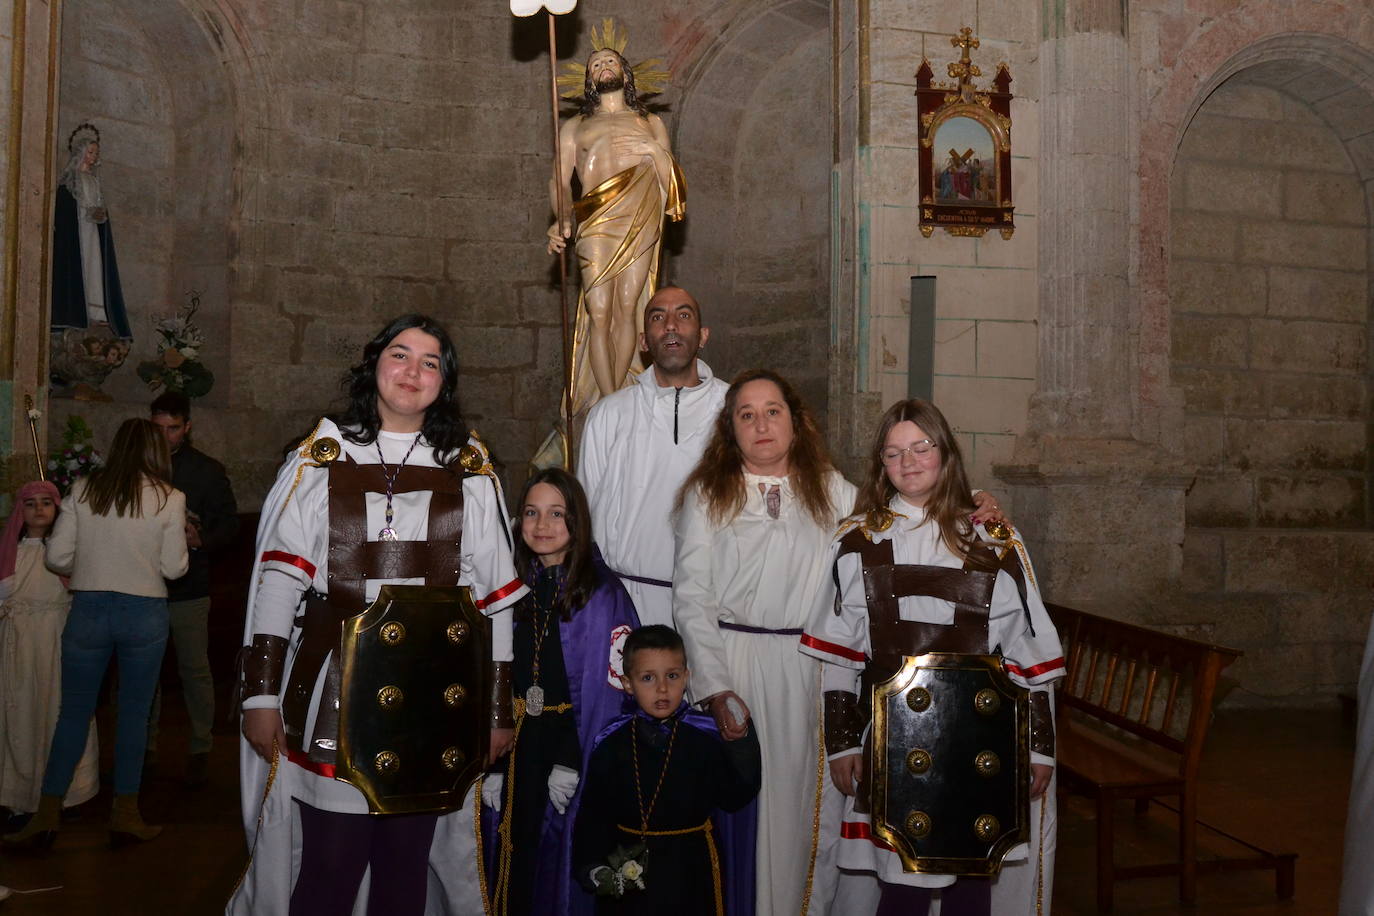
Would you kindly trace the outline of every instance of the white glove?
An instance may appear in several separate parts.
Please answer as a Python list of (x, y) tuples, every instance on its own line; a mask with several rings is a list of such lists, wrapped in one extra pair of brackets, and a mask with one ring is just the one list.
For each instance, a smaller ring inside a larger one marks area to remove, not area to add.
[(555, 765), (552, 769), (548, 781), (549, 798), (555, 809), (560, 815), (566, 813), (569, 802), (575, 792), (579, 782), (579, 772), (560, 765)]
[(481, 795), (483, 804), (500, 813), (503, 798), (504, 780), (504, 775), (499, 773), (485, 775), (482, 781)]

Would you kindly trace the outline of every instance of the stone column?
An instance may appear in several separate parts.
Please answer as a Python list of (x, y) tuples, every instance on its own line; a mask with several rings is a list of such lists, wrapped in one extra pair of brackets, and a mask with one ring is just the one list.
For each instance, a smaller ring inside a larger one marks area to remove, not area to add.
[(1137, 294), (1131, 285), (1131, 255), (1135, 233), (1132, 153), (1136, 126), (1129, 80), (1130, 53), (1123, 0), (1072, 0), (1047, 11), (1041, 45), (1040, 242), (1039, 255), (1040, 325), (1039, 378), (1026, 433), (1019, 438), (1013, 462), (994, 469), (1011, 486), (1016, 517), (1026, 527), (1048, 597), (1068, 603), (1112, 598), (1177, 583), (1181, 572), (1184, 476), (1177, 473), (1178, 461), (1142, 430), (1137, 384)]
[[(48, 267), (51, 230), (51, 189), (56, 178), (53, 161), (61, 0), (8, 0), (0, 4), (0, 78), (6, 91), (0, 121), (0, 136), (4, 136), (0, 229), (0, 382), (0, 499), (7, 500), (20, 482), (35, 478), (36, 469), (25, 411), (25, 395), (31, 395), (41, 411), (47, 408)], [(40, 438), (46, 424), (39, 423)]]

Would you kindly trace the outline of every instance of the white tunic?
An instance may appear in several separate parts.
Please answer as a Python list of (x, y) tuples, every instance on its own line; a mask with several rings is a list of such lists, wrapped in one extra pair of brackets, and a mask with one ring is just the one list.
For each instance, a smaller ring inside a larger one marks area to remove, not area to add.
[[(303, 447), (286, 460), (264, 505), (256, 550), (255, 586), (246, 621), (245, 643), (261, 632), (291, 639), (283, 690), (289, 682), (291, 661), (301, 635), (293, 624), (299, 602), (308, 586), (323, 594), (328, 592), (328, 474), (326, 468), (312, 466)], [(354, 787), (316, 772), (318, 767), (281, 758), (269, 793), (263, 796), (269, 770), (244, 739), (240, 749), (243, 813), (250, 846), (255, 847), (248, 871), (229, 904), (229, 913), (286, 914), (299, 856), (299, 821), (292, 799), (326, 810), (344, 813), (367, 813), (367, 801)], [(463, 481), (464, 509), (459, 584), (470, 586), (476, 605), (492, 618), (493, 658), (499, 661), (511, 660), (511, 606), (529, 591), (516, 574), (511, 556), (509, 524), (501, 497), (490, 478), (475, 475)], [(428, 912), (462, 914), (481, 911), (474, 820), (479, 800), (475, 786), (462, 808), (440, 818), (432, 846)], [(395, 494), (392, 525), (401, 540), (422, 540), (427, 535), (429, 491)], [(335, 438), (345, 456), (360, 464), (378, 464), (377, 444), (363, 446), (347, 441), (331, 421), (322, 419), (313, 438)], [(388, 465), (394, 470), (416, 437), (382, 432), (377, 440)], [(368, 538), (373, 541), (385, 524), (385, 495), (369, 493), (366, 497)], [(438, 467), (432, 450), (422, 441), (405, 461), (408, 467)], [(366, 580), (365, 600), (372, 601), (383, 584), (424, 584), (419, 578)], [(255, 697), (244, 701), (244, 708), (279, 708), (280, 697)], [(319, 694), (318, 684), (304, 733), (312, 735)], [(358, 894), (359, 907), (366, 907), (366, 882)]]
[[(699, 384), (690, 388), (659, 387), (652, 369), (638, 375), (638, 384), (622, 389), (593, 405), (584, 428), (577, 473), (589, 500), (594, 538), (608, 566), (615, 572), (670, 583), (674, 578), (673, 505), (680, 487), (700, 459), (729, 386), (714, 376), (708, 365), (697, 360)], [(672, 625), (672, 595), (669, 587), (622, 579), (643, 623)]]
[(1374, 916), (1374, 869), (1369, 868), (1374, 859), (1374, 620), (1372, 618), (1364, 655), (1358, 687), (1358, 719), (1356, 745), (1345, 837), (1343, 874), (1340, 891), (1339, 916)]
[[(60, 707), (61, 687), (61, 637), (70, 607), (70, 596), (58, 576), (45, 569), (43, 541), (28, 537), (19, 542), (14, 576), (0, 584), (0, 805), (19, 812), (36, 812), (45, 768)], [(79, 761), (63, 805), (76, 806), (94, 797), (99, 787), (96, 729), (92, 719), (85, 751)]]
[[(835, 565), (840, 587), (840, 607), (818, 605), (802, 639), (802, 651), (825, 662), (824, 689), (857, 692), (859, 677), (871, 656), (869, 617), (860, 555), (852, 552), (841, 555)], [(1004, 571), (997, 576), (989, 611), (988, 646), (1000, 646), (1012, 681), (1035, 691), (1049, 690), (1047, 685), (1065, 674), (1061, 645), (1033, 581), (1033, 572), (1027, 576), (1027, 601), (1035, 633), (1031, 634), (1014, 580)], [(874, 872), (885, 882), (938, 888), (953, 883), (953, 876), (906, 873), (898, 856), (884, 841), (872, 834), (870, 815), (854, 811), (854, 798), (845, 801), (843, 838), (840, 843), (839, 863), (842, 868)], [(894, 497), (889, 506), (897, 517), (887, 531), (870, 533), (874, 543), (893, 541), (893, 563), (961, 568), (965, 562), (946, 547), (935, 523), (923, 524), (925, 512)], [(900, 619), (930, 624), (953, 625), (955, 609), (951, 602), (928, 596), (907, 596), (897, 600)], [(1031, 762), (1053, 766), (1053, 758), (1031, 752)], [(1026, 859), (1027, 850), (1025, 844), (1008, 854), (1014, 859)], [(1039, 803), (1033, 804), (1034, 829), (1038, 829)], [(833, 755), (837, 757), (861, 752), (859, 747)], [(837, 555), (840, 545), (837, 539), (830, 554)]]
[(99, 243), (98, 226), (93, 217), (93, 211), (105, 207), (99, 179), (89, 171), (77, 171), (72, 185), (73, 195), (78, 204), (77, 224), (83, 283), (87, 302), (88, 321), (92, 323), (108, 321), (105, 306), (103, 258)]
[[(822, 772), (821, 797), (837, 795), (829, 784), (819, 740), (820, 665), (798, 651), (798, 635), (818, 597), (834, 593), (825, 559), (834, 524), (818, 525), (796, 501), (789, 481), (746, 474), (746, 502), (738, 517), (721, 528), (712, 524), (698, 495), (690, 494), (677, 521), (677, 554), (673, 593), (673, 614), (686, 646), (692, 695), (699, 700), (727, 690), (737, 693), (749, 707), (760, 740), (765, 777), (759, 798), (756, 913), (780, 916), (801, 913), (804, 896), (818, 899), (812, 913), (825, 913), (837, 874), (827, 860), (827, 838), (818, 835), (817, 774)], [(852, 507), (856, 490), (835, 471), (826, 480), (836, 515), (842, 518)], [(782, 495), (779, 519), (769, 518), (759, 484), (778, 484)], [(791, 635), (755, 634), (721, 628), (724, 623), (774, 630), (791, 630)], [(808, 891), (807, 877), (814, 860), (816, 880)]]

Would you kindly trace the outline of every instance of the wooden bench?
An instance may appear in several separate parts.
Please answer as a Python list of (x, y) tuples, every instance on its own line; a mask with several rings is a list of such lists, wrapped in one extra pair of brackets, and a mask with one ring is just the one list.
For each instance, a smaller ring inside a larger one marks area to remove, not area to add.
[[(1178, 875), (1180, 900), (1194, 902), (1198, 872), (1275, 868), (1277, 897), (1284, 900), (1293, 897), (1295, 855), (1270, 853), (1197, 820), (1199, 764), (1210, 721), (1218, 676), (1241, 652), (1120, 622), (1051, 603), (1047, 607), (1064, 644), (1067, 675), (1057, 686), (1058, 771), (1061, 788), (1095, 799), (1097, 821), (1097, 904), (1101, 913), (1113, 909), (1113, 883), (1128, 878)], [(1134, 799), (1136, 814), (1143, 814), (1153, 799), (1177, 797), (1178, 862), (1118, 867), (1114, 860), (1114, 803), (1120, 799)], [(1197, 859), (1198, 827), (1226, 837), (1249, 851), (1244, 857)]]

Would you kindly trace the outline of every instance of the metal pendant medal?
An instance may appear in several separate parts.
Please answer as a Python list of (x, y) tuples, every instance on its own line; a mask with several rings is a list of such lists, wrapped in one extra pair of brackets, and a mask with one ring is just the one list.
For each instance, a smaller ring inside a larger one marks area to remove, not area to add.
[(396, 541), (399, 539), (396, 530), (388, 525), (380, 530), (378, 534), (378, 541)]
[(540, 685), (534, 684), (525, 692), (525, 710), (528, 715), (535, 717), (540, 716), (544, 709), (544, 690)]

